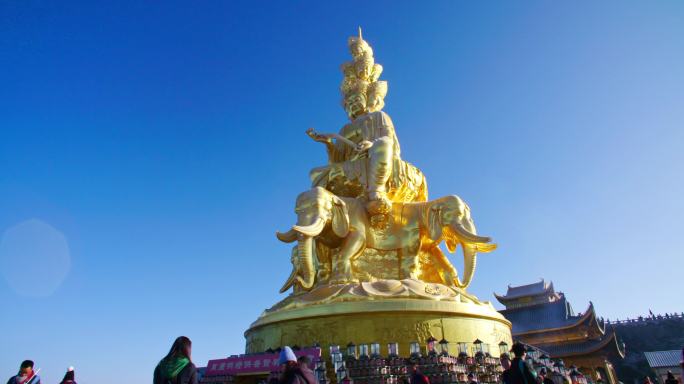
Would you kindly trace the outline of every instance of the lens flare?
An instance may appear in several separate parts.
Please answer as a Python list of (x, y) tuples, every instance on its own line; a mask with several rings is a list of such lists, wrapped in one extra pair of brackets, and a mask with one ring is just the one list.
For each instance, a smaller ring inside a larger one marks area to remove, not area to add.
[(69, 272), (71, 264), (70, 253), (67, 240), (62, 233), (50, 225), (38, 219), (31, 219), (20, 223), (6, 230), (0, 240), (0, 272), (7, 283), (15, 292), (23, 296), (38, 297), (50, 296), (57, 290)]

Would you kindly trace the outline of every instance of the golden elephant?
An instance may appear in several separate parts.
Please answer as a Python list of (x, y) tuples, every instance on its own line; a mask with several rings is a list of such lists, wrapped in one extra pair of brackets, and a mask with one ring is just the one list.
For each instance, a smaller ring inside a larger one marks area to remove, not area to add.
[[(490, 252), (497, 248), (490, 238), (477, 235), (467, 204), (457, 196), (453, 195), (426, 202), (406, 203), (393, 203), (386, 228), (379, 230), (370, 225), (364, 202), (360, 199), (340, 197), (321, 187), (316, 187), (298, 196), (295, 209), (298, 216), (297, 223), (289, 231), (275, 234), (281, 241), (290, 243), (299, 240), (293, 255), (293, 271), (281, 289), (281, 293), (293, 286), (298, 289), (309, 290), (314, 286), (316, 275), (313, 258), (314, 240), (332, 249), (337, 249), (339, 264), (331, 272), (329, 284), (339, 284), (355, 282), (352, 270), (352, 263), (367, 248), (382, 250), (396, 250), (401, 256), (401, 278), (419, 278), (416, 272), (420, 253), (428, 253), (447, 275), (446, 284), (465, 289), (471, 282), (475, 269), (477, 252)], [(458, 245), (462, 245), (464, 258), (464, 280), (460, 281), (454, 268), (438, 247), (443, 240), (449, 252), (454, 252)]]

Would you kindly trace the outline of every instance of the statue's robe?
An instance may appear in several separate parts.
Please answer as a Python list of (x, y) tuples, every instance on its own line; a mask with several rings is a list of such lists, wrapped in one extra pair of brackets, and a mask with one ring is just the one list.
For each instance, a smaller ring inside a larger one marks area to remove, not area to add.
[[(423, 173), (416, 167), (400, 158), (400, 147), (391, 118), (385, 112), (379, 111), (361, 116), (341, 129), (339, 134), (355, 143), (366, 141), (376, 143), (381, 139), (384, 145), (390, 144), (392, 155), (392, 169), (386, 185), (387, 197), (394, 202), (419, 202), (428, 200), (427, 184)], [(359, 152), (344, 142), (337, 141), (328, 147), (329, 165), (312, 169), (310, 174), (313, 186), (319, 186), (325, 188), (339, 196), (350, 197), (361, 197), (367, 191), (369, 159), (368, 151)], [(420, 277), (422, 281), (451, 285), (456, 272), (440, 249), (436, 246), (429, 249), (421, 249)], [(318, 281), (325, 281), (332, 267), (331, 250), (317, 241), (316, 248), (318, 267)], [(385, 256), (374, 255), (370, 258), (374, 260), (380, 257), (399, 258), (395, 251), (382, 252)], [(380, 274), (373, 277), (390, 278), (400, 278), (398, 270), (394, 276)], [(368, 249), (363, 252), (373, 254), (374, 250)], [(365, 263), (363, 255), (359, 263)]]
[[(427, 186), (424, 176), (420, 170), (411, 164), (402, 160), (400, 156), (400, 147), (392, 121), (386, 113), (381, 111), (364, 114), (342, 128), (339, 134), (357, 144), (367, 140), (376, 146), (383, 145), (388, 146), (387, 150), (391, 152), (391, 172), (385, 186), (388, 198), (395, 202), (427, 201)], [(315, 168), (310, 173), (313, 186), (321, 186), (340, 196), (351, 197), (361, 197), (368, 188), (369, 166), (369, 156), (368, 151), (359, 152), (347, 144), (341, 141), (337, 141), (328, 147), (329, 162), (327, 166)]]

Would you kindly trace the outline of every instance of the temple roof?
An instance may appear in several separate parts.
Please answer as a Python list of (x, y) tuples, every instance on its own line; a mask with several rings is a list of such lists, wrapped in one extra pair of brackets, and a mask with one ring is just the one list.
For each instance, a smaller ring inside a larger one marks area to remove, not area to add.
[(505, 299), (511, 299), (526, 296), (540, 295), (549, 292), (554, 292), (553, 283), (551, 282), (546, 282), (543, 278), (538, 282), (534, 283), (525, 285), (515, 286), (508, 285), (507, 292), (504, 296), (497, 295), (495, 296)]
[(620, 343), (618, 343), (615, 332), (611, 330), (605, 335), (598, 339), (577, 341), (573, 342), (542, 344), (538, 346), (547, 351), (552, 358), (562, 358), (572, 356), (584, 355), (598, 353), (609, 356), (624, 357), (624, 349)]
[(579, 325), (591, 317), (595, 318), (593, 306), (591, 303), (583, 315), (575, 315), (570, 304), (562, 293), (557, 301), (519, 308), (507, 309), (499, 311), (513, 324), (512, 331), (514, 335), (533, 331), (554, 329), (575, 326)]
[(679, 350), (670, 350), (668, 351), (664, 351), (644, 352), (646, 358), (650, 367), (652, 368), (667, 367), (678, 367), (683, 358), (683, 352)]
[(553, 284), (551, 281), (547, 282), (543, 279), (538, 282), (526, 285), (516, 286), (509, 285), (505, 295), (494, 294), (498, 301), (509, 308), (534, 305), (535, 304), (553, 302), (559, 299), (559, 294), (555, 292)]
[(512, 323), (512, 333), (514, 338), (525, 343), (532, 344), (546, 351), (554, 358), (577, 356), (595, 355), (607, 357), (624, 357), (624, 352), (621, 344), (617, 342), (617, 338), (613, 329), (606, 330), (602, 321), (597, 318), (594, 307), (591, 302), (584, 313), (575, 314), (570, 304), (562, 292), (555, 292), (552, 283), (542, 280), (533, 284), (516, 287), (509, 286), (506, 296), (496, 296), (507, 308), (499, 312)]

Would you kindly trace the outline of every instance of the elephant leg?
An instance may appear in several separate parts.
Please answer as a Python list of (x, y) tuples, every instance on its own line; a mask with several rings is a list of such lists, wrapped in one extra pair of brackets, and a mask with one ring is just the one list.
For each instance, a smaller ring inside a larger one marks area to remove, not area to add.
[(440, 279), (442, 284), (449, 286), (454, 286), (458, 279), (458, 272), (451, 263), (446, 256), (438, 246), (434, 246), (429, 252), (431, 256), (432, 261), (436, 268)]
[(342, 284), (356, 281), (355, 280), (352, 271), (352, 261), (358, 257), (365, 248), (365, 238), (364, 234), (358, 231), (350, 231), (339, 250), (336, 262), (334, 263), (333, 268), (332, 275), (330, 279), (330, 284)]

